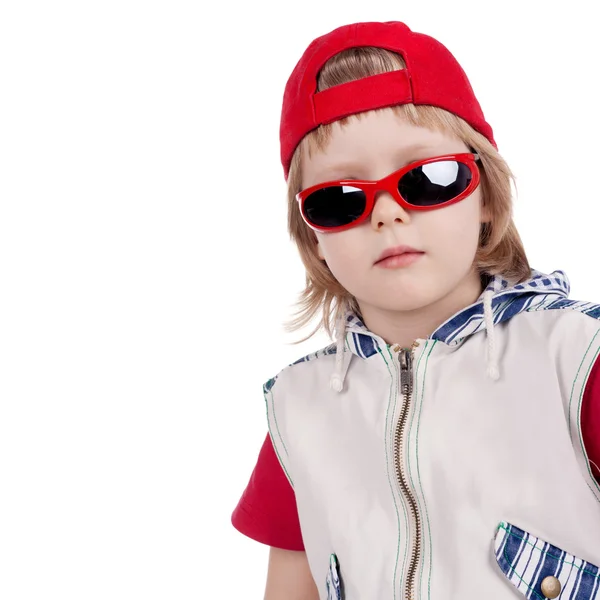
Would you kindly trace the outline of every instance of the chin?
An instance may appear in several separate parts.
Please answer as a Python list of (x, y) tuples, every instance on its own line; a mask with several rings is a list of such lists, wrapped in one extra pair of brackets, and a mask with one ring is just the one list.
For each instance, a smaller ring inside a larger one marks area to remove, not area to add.
[(406, 312), (420, 309), (434, 302), (436, 298), (431, 298), (427, 297), (422, 294), (410, 296), (386, 292), (376, 297), (359, 300), (359, 303), (363, 303), (380, 310), (399, 312)]

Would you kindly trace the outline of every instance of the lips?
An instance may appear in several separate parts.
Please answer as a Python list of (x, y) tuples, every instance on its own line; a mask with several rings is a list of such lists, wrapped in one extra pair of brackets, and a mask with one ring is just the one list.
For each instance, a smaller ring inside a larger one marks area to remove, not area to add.
[(400, 256), (404, 254), (423, 254), (423, 252), (409, 246), (401, 245), (403, 246), (398, 246), (389, 248), (384, 251), (378, 258), (375, 264), (376, 264), (390, 257), (395, 256)]

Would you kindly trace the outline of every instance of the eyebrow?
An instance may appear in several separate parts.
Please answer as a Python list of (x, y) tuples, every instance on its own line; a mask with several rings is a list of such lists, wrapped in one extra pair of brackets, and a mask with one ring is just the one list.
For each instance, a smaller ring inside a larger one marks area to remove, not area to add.
[[(421, 152), (423, 150), (434, 151), (432, 145), (427, 143), (416, 143), (404, 148), (395, 155), (398, 157), (406, 157), (407, 159), (404, 164), (408, 164), (413, 161), (415, 153)], [(441, 152), (442, 155), (446, 152)]]
[[(360, 170), (362, 163), (357, 161), (347, 160), (349, 161), (334, 162), (325, 165), (317, 174), (317, 178), (322, 182), (341, 179), (364, 179), (350, 175), (354, 172)], [(402, 159), (402, 164), (398, 164), (398, 169), (412, 162), (416, 159), (415, 154), (425, 150), (433, 151), (432, 145), (425, 143), (416, 143), (395, 152), (394, 155), (398, 160)]]
[(359, 179), (359, 177), (354, 176), (353, 173), (359, 171), (362, 166), (360, 162), (355, 162), (350, 161), (346, 162), (334, 163), (325, 166), (317, 172), (315, 178), (320, 181), (325, 181), (343, 179)]

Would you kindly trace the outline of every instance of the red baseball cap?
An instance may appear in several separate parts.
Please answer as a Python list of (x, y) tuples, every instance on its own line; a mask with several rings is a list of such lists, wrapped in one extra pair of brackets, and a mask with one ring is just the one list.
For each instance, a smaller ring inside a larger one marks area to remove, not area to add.
[[(491, 126), (487, 123), (465, 72), (447, 48), (432, 37), (411, 31), (403, 22), (368, 22), (345, 25), (313, 40), (307, 48), (288, 79), (284, 93), (280, 127), (281, 159), (287, 181), (292, 156), (297, 146), (306, 134), (320, 125), (330, 123), (349, 115), (378, 108), (407, 103), (440, 107), (460, 117), (488, 139), (496, 147)], [(380, 47), (400, 54), (405, 61), (406, 69), (378, 74), (338, 85), (316, 93), (318, 74), (325, 63), (335, 55), (349, 48), (365, 46)]]

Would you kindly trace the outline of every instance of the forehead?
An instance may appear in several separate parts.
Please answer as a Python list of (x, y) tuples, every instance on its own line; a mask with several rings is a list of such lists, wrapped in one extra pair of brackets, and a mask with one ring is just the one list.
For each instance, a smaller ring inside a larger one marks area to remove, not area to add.
[(390, 108), (354, 116), (344, 124), (337, 121), (330, 125), (330, 136), (320, 148), (307, 144), (303, 146), (302, 157), (303, 187), (330, 179), (343, 178), (372, 178), (375, 172), (382, 176), (415, 160), (443, 154), (468, 151), (467, 146), (458, 138), (448, 132), (428, 128), (412, 124), (404, 117), (395, 113)]

